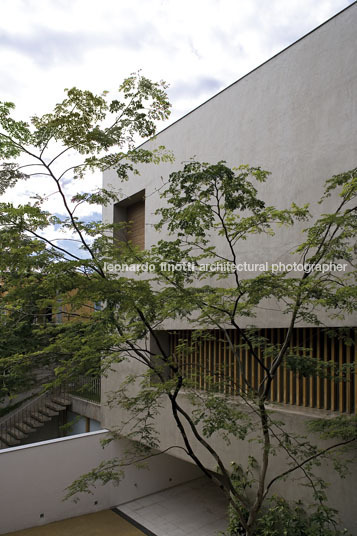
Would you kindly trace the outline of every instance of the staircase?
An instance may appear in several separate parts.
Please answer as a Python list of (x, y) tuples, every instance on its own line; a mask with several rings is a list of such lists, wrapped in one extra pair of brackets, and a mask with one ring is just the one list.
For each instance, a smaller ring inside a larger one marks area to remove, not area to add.
[(33, 432), (42, 427), (54, 417), (58, 415), (68, 407), (71, 403), (69, 396), (66, 393), (53, 391), (44, 393), (28, 402), (8, 415), (0, 419), (0, 449), (12, 447), (18, 445)]

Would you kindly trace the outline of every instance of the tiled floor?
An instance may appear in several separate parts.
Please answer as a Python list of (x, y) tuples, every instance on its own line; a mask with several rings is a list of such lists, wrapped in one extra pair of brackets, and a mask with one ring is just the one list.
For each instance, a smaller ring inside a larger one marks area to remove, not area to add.
[(64, 520), (45, 525), (10, 533), (3, 536), (144, 536), (144, 533), (113, 512), (107, 510), (95, 513), (77, 517)]
[(215, 485), (205, 478), (200, 478), (185, 484), (118, 506), (119, 510), (158, 536), (215, 536), (227, 527), (227, 504), (225, 498)]

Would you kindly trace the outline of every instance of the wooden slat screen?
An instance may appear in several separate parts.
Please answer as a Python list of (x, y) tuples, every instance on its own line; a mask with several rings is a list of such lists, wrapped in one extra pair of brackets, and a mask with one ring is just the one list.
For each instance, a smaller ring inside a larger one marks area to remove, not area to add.
[[(347, 367), (356, 362), (357, 346), (356, 330), (350, 328), (349, 335), (355, 344), (349, 345), (337, 337), (331, 337), (321, 328), (295, 328), (290, 343), (290, 352), (310, 359), (310, 365), (316, 359), (325, 364), (320, 374), (310, 375), (302, 370), (297, 372), (284, 364), (280, 367), (272, 385), (270, 401), (305, 407), (322, 409), (344, 413), (357, 413), (357, 371)], [(219, 391), (234, 395), (248, 390), (243, 377), (256, 390), (262, 381), (264, 370), (246, 347), (242, 338), (236, 330), (227, 330), (233, 347), (228, 343), (222, 331), (214, 330), (201, 334), (201, 339), (195, 340), (191, 330), (177, 330), (169, 334), (170, 352), (180, 367), (183, 375), (190, 380), (197, 389), (215, 388)], [(284, 339), (287, 330), (283, 328), (270, 328), (257, 331), (257, 335), (264, 337), (268, 341), (255, 349), (258, 356), (268, 367), (274, 358), (267, 350), (269, 343), (279, 346)], [(182, 351), (182, 342), (191, 345), (188, 351)]]
[(145, 201), (141, 200), (127, 207), (127, 221), (130, 225), (127, 234), (129, 240), (135, 245), (142, 249), (146, 248), (145, 247)]

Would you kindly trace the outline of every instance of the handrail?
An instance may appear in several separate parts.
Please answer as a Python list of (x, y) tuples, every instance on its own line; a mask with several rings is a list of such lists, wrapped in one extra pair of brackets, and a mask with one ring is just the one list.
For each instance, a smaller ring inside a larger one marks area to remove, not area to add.
[(48, 395), (48, 392), (44, 392), (38, 396), (29, 400), (24, 404), (14, 410), (8, 414), (3, 416), (0, 420), (0, 426), (7, 422), (9, 420), (17, 415), (27, 408), (34, 405), (34, 403), (38, 401), (47, 395)]
[(84, 377), (77, 378), (77, 379), (72, 386), (68, 386), (67, 392), (72, 395), (87, 400), (94, 402), (100, 402), (101, 394), (101, 377)]
[(48, 407), (48, 401), (56, 402), (55, 397), (68, 397), (68, 395), (77, 396), (93, 402), (100, 402), (100, 378), (96, 377), (79, 377), (70, 384), (65, 384), (46, 391), (28, 401), (18, 408), (0, 419), (0, 445), (8, 443), (15, 444), (28, 435), (33, 427), (39, 426), (51, 417), (51, 407)]

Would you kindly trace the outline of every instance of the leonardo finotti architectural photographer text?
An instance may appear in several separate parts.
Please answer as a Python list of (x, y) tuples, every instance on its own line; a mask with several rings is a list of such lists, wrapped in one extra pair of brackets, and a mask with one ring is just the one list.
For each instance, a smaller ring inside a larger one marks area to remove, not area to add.
[(312, 264), (294, 263), (249, 263), (245, 262), (236, 264), (227, 262), (226, 263), (196, 264), (190, 262), (176, 263), (162, 262), (156, 265), (152, 263), (132, 264), (109, 262), (104, 262), (104, 271), (111, 273), (134, 272), (140, 273), (145, 272), (153, 273), (157, 271), (164, 272), (186, 271), (189, 272), (218, 272), (223, 273), (246, 272), (263, 272), (272, 271), (273, 273), (284, 272), (319, 272), (323, 273), (332, 272), (342, 272), (346, 270), (347, 264), (333, 263)]

